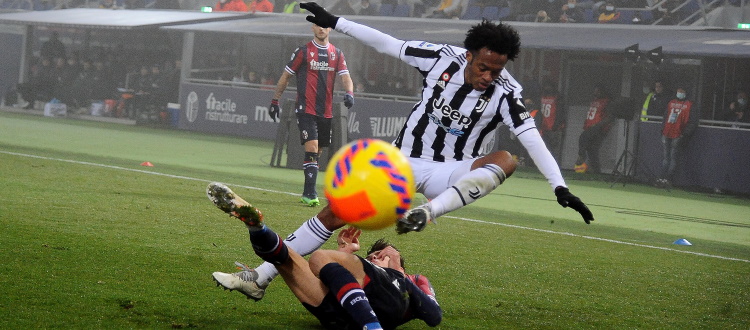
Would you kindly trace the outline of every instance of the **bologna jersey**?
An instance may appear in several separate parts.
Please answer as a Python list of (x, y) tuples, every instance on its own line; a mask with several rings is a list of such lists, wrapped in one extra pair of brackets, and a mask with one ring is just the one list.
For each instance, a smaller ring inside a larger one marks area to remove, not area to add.
[(609, 100), (606, 98), (600, 98), (592, 101), (590, 104), (586, 119), (584, 122), (584, 126), (583, 129), (585, 130), (601, 122), (604, 116), (604, 112)]
[(285, 69), (289, 73), (297, 76), (297, 111), (303, 111), (309, 114), (327, 118), (332, 118), (333, 92), (336, 75), (349, 74), (343, 52), (330, 43), (326, 46), (320, 45), (313, 40), (296, 49)]
[[(363, 288), (370, 305), (384, 329), (393, 329), (413, 319), (423, 320), (426, 324), (433, 327), (439, 324), (442, 318), (442, 311), (435, 297), (434, 291), (427, 278), (421, 275), (405, 275), (394, 269), (379, 267), (364, 259), (359, 257), (365, 273)], [(347, 330), (362, 329), (346, 310), (342, 307), (335, 295), (329, 291), (319, 306), (315, 307), (308, 304), (302, 303), (321, 323), (325, 329)]]
[(546, 95), (541, 98), (540, 110), (542, 117), (541, 124), (539, 127), (539, 131), (551, 131), (556, 129), (561, 128), (562, 124), (559, 124), (562, 122), (557, 110), (561, 107), (560, 102), (560, 97), (555, 95)]
[(467, 50), (456, 46), (418, 41), (404, 41), (363, 25), (339, 18), (336, 25), (336, 30), (351, 36), (382, 53), (398, 58), (418, 70), (424, 78), (420, 102), (414, 105), (394, 144), (407, 156), (438, 162), (461, 161), (474, 159), (482, 156), (482, 151), (492, 142), (495, 131), (501, 124), (507, 125), (519, 139), (534, 160), (536, 165), (549, 181), (552, 187), (565, 186), (558, 165), (544, 144), (536, 128), (533, 117), (527, 112), (521, 97), (522, 87), (505, 68), (485, 91), (478, 91), (464, 81), (464, 75), (468, 65)]

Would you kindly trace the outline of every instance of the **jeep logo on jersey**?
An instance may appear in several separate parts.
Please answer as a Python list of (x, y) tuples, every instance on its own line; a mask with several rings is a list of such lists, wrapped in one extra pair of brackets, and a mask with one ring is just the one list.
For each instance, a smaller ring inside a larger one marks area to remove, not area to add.
[(313, 60), (310, 61), (309, 65), (311, 70), (324, 71), (333, 71), (333, 68), (329, 67), (327, 62), (320, 62), (313, 59)]
[(446, 117), (453, 121), (457, 122), (461, 127), (466, 128), (473, 122), (470, 118), (461, 114), (458, 110), (452, 109), (449, 105), (445, 104), (445, 100), (441, 95), (441, 97), (433, 101), (433, 108), (440, 111), (443, 117)]
[(198, 113), (198, 96), (195, 91), (191, 91), (187, 97), (186, 108), (185, 113), (188, 121), (192, 123), (197, 119)]

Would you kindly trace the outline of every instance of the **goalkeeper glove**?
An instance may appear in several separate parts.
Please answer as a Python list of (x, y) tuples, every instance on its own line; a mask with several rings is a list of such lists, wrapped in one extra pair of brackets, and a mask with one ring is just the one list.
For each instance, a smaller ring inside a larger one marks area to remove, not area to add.
[(331, 14), (315, 2), (300, 3), (300, 8), (307, 10), (313, 14), (306, 17), (306, 20), (321, 27), (326, 28), (335, 28), (339, 17)]
[(347, 92), (344, 96), (344, 104), (349, 110), (354, 104), (354, 97), (352, 92)]
[(280, 118), (280, 110), (279, 103), (277, 99), (272, 99), (271, 104), (269, 110), (269, 116), (271, 117), (272, 121), (276, 122), (277, 120), (275, 119)]
[(594, 220), (593, 214), (583, 202), (576, 196), (571, 193), (568, 188), (562, 186), (558, 186), (555, 190), (555, 195), (557, 196), (557, 200), (560, 205), (564, 207), (569, 207), (580, 213), (584, 220), (586, 224), (590, 224), (590, 221)]

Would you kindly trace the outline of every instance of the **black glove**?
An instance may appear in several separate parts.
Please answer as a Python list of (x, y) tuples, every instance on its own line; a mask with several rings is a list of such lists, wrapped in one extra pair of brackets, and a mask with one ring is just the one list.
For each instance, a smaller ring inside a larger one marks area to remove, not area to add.
[(271, 104), (269, 110), (269, 115), (274, 122), (278, 121), (275, 119), (280, 118), (280, 109), (279, 104), (277, 99), (272, 99)]
[(351, 93), (347, 92), (344, 96), (344, 104), (349, 110), (354, 104), (354, 98), (353, 93)]
[(300, 8), (307, 10), (314, 15), (306, 16), (306, 20), (321, 27), (326, 28), (335, 28), (335, 27), (339, 18), (340, 17), (332, 15), (323, 8), (314, 2), (300, 3)]
[(590, 224), (590, 221), (594, 220), (593, 214), (583, 202), (577, 197), (571, 193), (567, 187), (560, 186), (555, 189), (555, 195), (557, 196), (557, 200), (560, 205), (564, 207), (569, 207), (580, 213), (584, 220), (586, 224)]

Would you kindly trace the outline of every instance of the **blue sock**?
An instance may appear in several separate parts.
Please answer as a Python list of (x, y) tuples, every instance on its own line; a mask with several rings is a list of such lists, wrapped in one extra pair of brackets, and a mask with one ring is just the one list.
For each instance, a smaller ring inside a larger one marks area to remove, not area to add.
[(320, 279), (329, 289), (335, 296), (344, 309), (351, 315), (354, 320), (367, 329), (382, 329), (378, 319), (371, 307), (365, 293), (352, 274), (344, 267), (337, 263), (331, 263), (324, 266), (320, 271)]
[(261, 230), (250, 230), (250, 240), (255, 253), (264, 260), (275, 265), (280, 265), (289, 259), (288, 249), (281, 238), (274, 232), (266, 226), (264, 224)]

